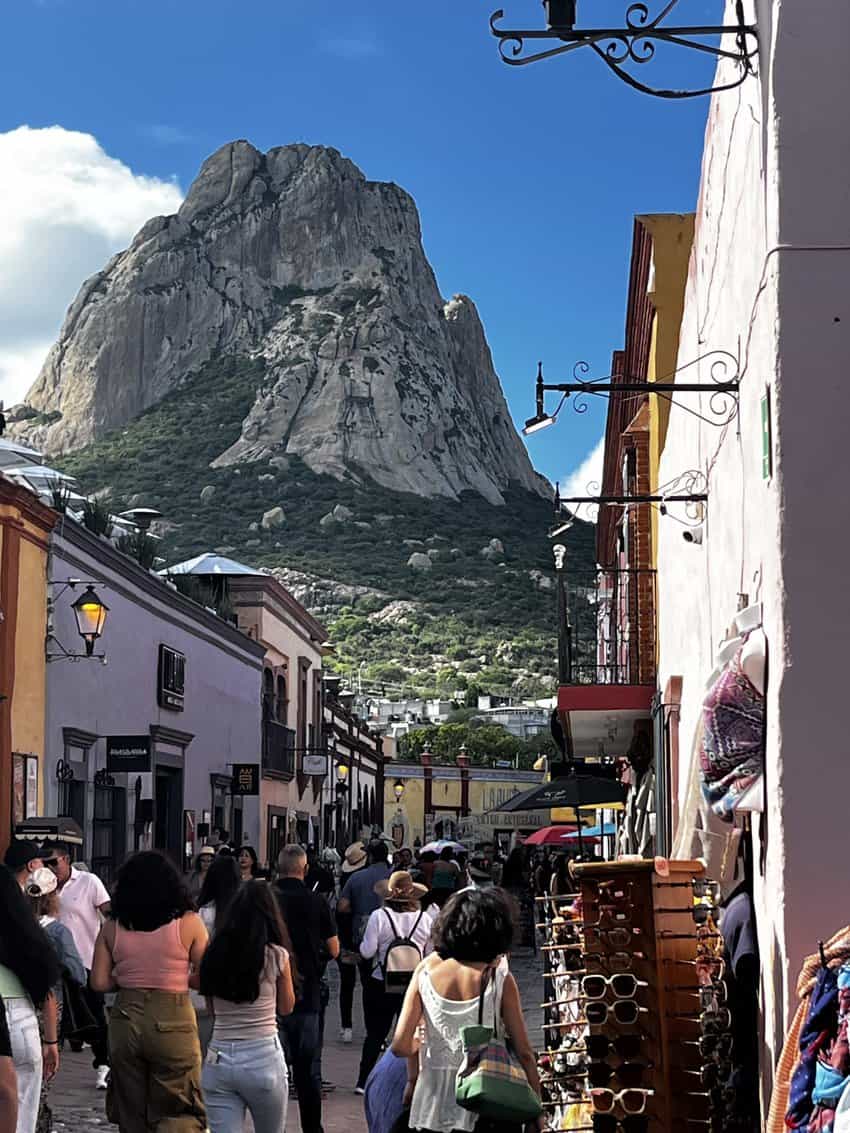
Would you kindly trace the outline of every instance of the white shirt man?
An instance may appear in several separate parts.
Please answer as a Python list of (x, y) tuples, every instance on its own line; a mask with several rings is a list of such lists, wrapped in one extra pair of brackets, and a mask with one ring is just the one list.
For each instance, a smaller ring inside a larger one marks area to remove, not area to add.
[[(42, 851), (45, 863), (55, 872), (58, 881), (59, 903), (59, 921), (68, 928), (87, 972), (91, 971), (95, 942), (103, 917), (110, 910), (110, 896), (104, 884), (96, 875), (77, 869), (71, 865), (69, 847), (63, 843), (46, 844)], [(98, 1023), (97, 1033), (90, 1039), (96, 1075), (96, 1088), (106, 1090), (109, 1072), (106, 1022), (104, 1012), (103, 996), (87, 987), (84, 991), (88, 1005)]]

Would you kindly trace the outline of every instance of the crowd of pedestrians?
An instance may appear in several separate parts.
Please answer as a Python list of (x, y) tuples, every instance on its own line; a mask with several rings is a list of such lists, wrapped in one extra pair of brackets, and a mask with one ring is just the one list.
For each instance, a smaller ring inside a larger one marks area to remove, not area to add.
[(262, 874), (254, 848), (205, 844), (187, 878), (158, 851), (136, 852), (120, 867), (110, 894), (100, 880), (75, 863), (65, 844), (12, 842), (0, 874), (6, 917), (0, 923), (0, 1133), (49, 1133), (52, 1127), (47, 1086), (59, 1068), (61, 1042), (91, 1046), (95, 1088), (106, 1089), (106, 1116), (124, 1132), (241, 1133), (247, 1111), (257, 1133), (281, 1133), (290, 1097), (296, 1097), (302, 1133), (322, 1133), (323, 1096), (332, 1086), (322, 1078), (322, 1059), (330, 964), (339, 965), (341, 1041), (352, 1043), (354, 998), (359, 973), (365, 1034), (357, 1079), (349, 1087), (363, 1096), (376, 1133), (389, 1133), (388, 1119), (434, 1133), (473, 1129), (470, 1111), (458, 1112), (446, 1085), (460, 1063), (459, 1031), (480, 991), (504, 1021), (532, 1087), (537, 1086), (517, 993), (506, 962), (514, 937), (516, 907), (495, 883), (498, 865), (481, 854), (468, 862), (457, 846), (417, 856), (378, 837), (348, 846), (342, 859), (333, 848), (318, 854), (293, 844), (282, 847), (273, 879)]

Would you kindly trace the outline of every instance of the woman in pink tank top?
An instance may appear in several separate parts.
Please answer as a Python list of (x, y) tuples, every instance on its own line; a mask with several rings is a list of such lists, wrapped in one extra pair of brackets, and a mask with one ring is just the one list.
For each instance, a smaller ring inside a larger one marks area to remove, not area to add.
[(207, 933), (179, 873), (168, 859), (156, 852), (140, 852), (128, 859), (118, 873), (109, 921), (102, 928), (96, 943), (90, 984), (96, 991), (118, 991), (109, 1019), (109, 1049), (111, 1072), (107, 1097), (107, 1116), (124, 1133), (145, 1133), (162, 1125), (174, 1133), (199, 1133), (207, 1128), (200, 1086), (201, 1056), (195, 1014), (189, 991), (190, 978), (197, 987), (197, 974), (207, 943)]

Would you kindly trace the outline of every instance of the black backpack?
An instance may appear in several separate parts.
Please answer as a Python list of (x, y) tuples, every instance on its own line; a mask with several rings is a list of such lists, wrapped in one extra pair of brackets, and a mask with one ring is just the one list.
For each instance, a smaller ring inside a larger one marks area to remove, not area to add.
[(384, 912), (389, 922), (394, 935), (387, 949), (382, 966), (384, 989), (387, 994), (395, 996), (403, 996), (406, 992), (415, 970), (422, 959), (422, 953), (412, 939), (425, 911), (420, 912), (408, 935), (401, 937), (389, 912), (385, 907)]

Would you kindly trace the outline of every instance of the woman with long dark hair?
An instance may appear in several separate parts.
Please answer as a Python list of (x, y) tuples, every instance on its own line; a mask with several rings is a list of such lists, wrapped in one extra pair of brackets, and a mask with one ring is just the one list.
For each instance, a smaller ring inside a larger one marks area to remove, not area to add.
[(107, 1100), (110, 1119), (125, 1133), (145, 1133), (152, 1128), (166, 1128), (183, 1133), (206, 1130), (206, 1119), (200, 1089), (201, 1054), (196, 1021), (189, 990), (190, 971), (198, 969), (208, 941), (206, 929), (195, 911), (185, 883), (171, 862), (158, 852), (146, 851), (131, 856), (118, 871), (110, 916), (97, 938), (90, 982), (96, 992), (119, 991), (109, 1018), (109, 1047), (112, 1072)]
[(213, 1003), (214, 1027), (203, 1069), (202, 1081), (210, 1133), (242, 1133), (246, 1109), (251, 1111), (255, 1133), (278, 1133), (285, 1128), (289, 1090), (286, 1064), (277, 1029), (277, 1016), (291, 1014), (295, 1001), (290, 939), (271, 888), (264, 881), (248, 880), (230, 903), (201, 964), (200, 991)]
[(259, 862), (257, 853), (254, 847), (246, 844), (240, 848), (236, 859), (239, 868), (241, 880), (246, 881), (254, 879), (259, 875)]
[[(59, 1067), (57, 1004), (52, 989), (59, 980), (59, 964), (47, 935), (35, 920), (28, 902), (11, 872), (0, 867), (0, 900), (3, 910), (0, 920), (0, 997), (4, 1004), (11, 1038), (12, 1056), (16, 1071), (18, 1099), (17, 1133), (35, 1133), (43, 1075), (52, 1079)], [(42, 1011), (43, 1036), (39, 1032), (38, 1008)]]
[(198, 912), (211, 938), (226, 911), (227, 907), (239, 889), (241, 879), (239, 867), (236, 860), (230, 855), (219, 855), (206, 872), (198, 900)]

